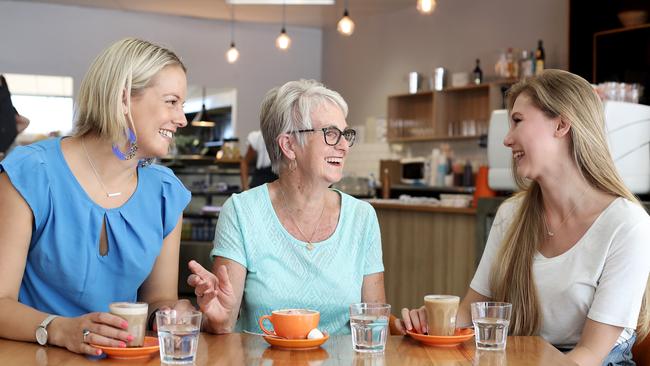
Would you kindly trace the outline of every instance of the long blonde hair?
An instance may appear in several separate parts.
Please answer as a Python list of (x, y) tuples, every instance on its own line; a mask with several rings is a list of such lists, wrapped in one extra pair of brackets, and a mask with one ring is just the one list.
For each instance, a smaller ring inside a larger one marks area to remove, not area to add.
[[(524, 94), (530, 98), (531, 102), (549, 118), (556, 118), (560, 116), (571, 124), (570, 132), (572, 156), (582, 175), (591, 186), (603, 192), (616, 196), (623, 197), (640, 205), (637, 199), (624, 184), (616, 169), (610, 154), (606, 138), (604, 113), (602, 103), (589, 83), (579, 76), (560, 70), (547, 70), (538, 76), (522, 80), (509, 89), (507, 96), (507, 107), (510, 112), (518, 96)], [(511, 198), (521, 200), (521, 204), (506, 234), (498, 258), (502, 259), (494, 263), (490, 285), (494, 300), (511, 302), (513, 307), (510, 331), (515, 335), (533, 335), (539, 332), (541, 321), (538, 297), (534, 282), (532, 270), (533, 257), (538, 244), (544, 239), (542, 191), (538, 183), (521, 177), (516, 174), (516, 166), (513, 162), (513, 170), (516, 182), (521, 191)], [(643, 339), (650, 332), (650, 281), (646, 287), (637, 327), (639, 339)]]
[(115, 143), (124, 143), (128, 135), (129, 125), (122, 106), (124, 96), (130, 113), (130, 100), (132, 95), (137, 95), (150, 85), (152, 80), (160, 70), (169, 65), (180, 66), (186, 73), (186, 68), (176, 54), (167, 49), (144, 40), (132, 38), (126, 38), (114, 43), (97, 56), (83, 79), (80, 87), (75, 115), (75, 136), (82, 136), (89, 133), (93, 133), (102, 138), (106, 138)]

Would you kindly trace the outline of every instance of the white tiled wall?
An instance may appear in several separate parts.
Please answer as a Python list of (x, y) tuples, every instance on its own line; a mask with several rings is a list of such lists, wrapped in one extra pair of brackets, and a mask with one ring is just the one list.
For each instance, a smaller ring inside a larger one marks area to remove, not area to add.
[(373, 174), (378, 181), (379, 178), (379, 161), (383, 159), (399, 159), (399, 155), (392, 153), (389, 147), (389, 144), (385, 142), (377, 142), (373, 143), (358, 143), (353, 146), (347, 156), (344, 168), (344, 175), (367, 176)]

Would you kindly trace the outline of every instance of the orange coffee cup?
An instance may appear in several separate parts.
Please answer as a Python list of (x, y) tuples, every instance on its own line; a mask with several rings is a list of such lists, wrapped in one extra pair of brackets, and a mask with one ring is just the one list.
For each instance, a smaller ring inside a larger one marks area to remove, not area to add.
[[(308, 334), (312, 329), (317, 328), (320, 318), (320, 313), (314, 310), (300, 309), (285, 309), (273, 311), (271, 315), (265, 315), (259, 318), (258, 324), (263, 332), (269, 335), (274, 335), (289, 339), (306, 339)], [(267, 318), (272, 324), (275, 331), (270, 331), (264, 327), (263, 321)]]

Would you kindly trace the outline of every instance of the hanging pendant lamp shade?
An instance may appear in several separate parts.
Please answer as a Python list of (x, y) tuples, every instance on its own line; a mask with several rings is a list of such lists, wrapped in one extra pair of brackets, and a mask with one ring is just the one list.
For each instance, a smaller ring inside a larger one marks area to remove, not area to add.
[(235, 45), (234, 38), (234, 5), (231, 5), (231, 18), (230, 22), (231, 38), (230, 48), (227, 51), (225, 55), (226, 55), (227, 62), (231, 64), (235, 63), (238, 60), (239, 56), (239, 52), (236, 47)]
[(287, 34), (285, 28), (283, 27), (280, 34), (276, 39), (276, 47), (282, 50), (286, 50), (290, 48), (291, 44), (291, 39)]
[(202, 93), (202, 107), (200, 111), (195, 116), (191, 123), (192, 126), (199, 127), (215, 127), (215, 122), (210, 120), (205, 104), (205, 98), (206, 90), (203, 86)]
[(347, 36), (352, 35), (354, 31), (355, 25), (349, 15), (348, 8), (348, 1), (346, 1), (345, 4), (343, 16), (337, 24), (337, 31), (341, 34)]
[(226, 53), (226, 57), (228, 62), (232, 64), (236, 62), (238, 60), (239, 56), (239, 52), (235, 46), (234, 42), (232, 42), (230, 46), (230, 47)]
[(344, 12), (344, 16), (340, 19), (337, 25), (337, 29), (340, 34), (347, 36), (349, 36), (353, 34), (355, 25), (354, 23), (349, 16), (349, 14), (347, 8)]
[(289, 49), (291, 45), (291, 39), (287, 34), (285, 26), (286, 18), (286, 3), (283, 3), (283, 6), (282, 27), (280, 35), (277, 37), (275, 42), (278, 49), (285, 51)]
[(417, 3), (417, 9), (420, 13), (428, 15), (432, 13), (435, 9), (436, 5), (436, 0), (418, 0)]

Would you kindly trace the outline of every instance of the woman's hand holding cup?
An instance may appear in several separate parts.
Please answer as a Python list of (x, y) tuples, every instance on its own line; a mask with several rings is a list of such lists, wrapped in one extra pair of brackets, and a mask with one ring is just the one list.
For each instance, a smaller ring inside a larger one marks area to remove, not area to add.
[(188, 278), (187, 283), (194, 288), (200, 310), (204, 313), (214, 331), (219, 332), (219, 328), (225, 327), (230, 322), (233, 312), (239, 312), (236, 308), (237, 300), (231, 283), (229, 277), (227, 268), (223, 265), (219, 266), (216, 275), (206, 269), (197, 262), (193, 260), (189, 262), (189, 268), (192, 273)]
[(417, 309), (410, 310), (406, 308), (402, 309), (402, 321), (396, 320), (396, 327), (404, 334), (406, 330), (417, 333), (439, 336), (451, 336), (455, 334), (456, 324), (456, 320), (460, 299), (458, 296), (450, 295), (428, 295), (424, 297), (425, 305)]
[(123, 319), (113, 314), (101, 312), (97, 312), (87, 314), (74, 318), (59, 317), (53, 321), (49, 327), (52, 339), (51, 343), (65, 348), (73, 352), (91, 355), (101, 355), (102, 351), (90, 345), (91, 344), (99, 345), (109, 347), (117, 347), (122, 348), (126, 347), (128, 342), (132, 341), (135, 338), (127, 332), (128, 326), (127, 322)]
[(424, 306), (416, 309), (403, 308), (401, 312), (402, 319), (395, 319), (395, 326), (402, 334), (406, 334), (406, 330), (417, 333), (424, 334), (428, 332), (427, 324), (428, 322), (427, 317), (426, 310)]

